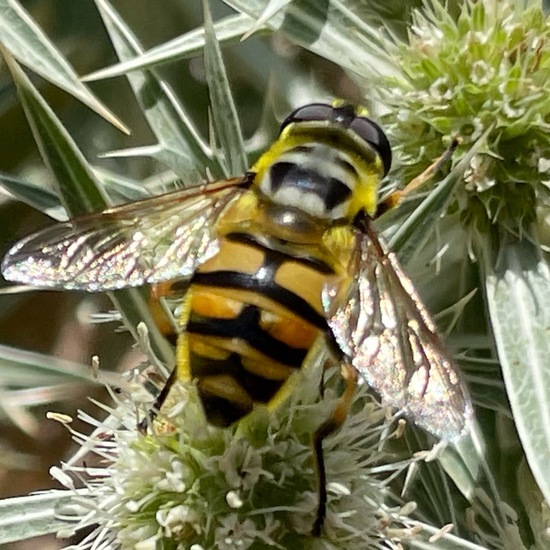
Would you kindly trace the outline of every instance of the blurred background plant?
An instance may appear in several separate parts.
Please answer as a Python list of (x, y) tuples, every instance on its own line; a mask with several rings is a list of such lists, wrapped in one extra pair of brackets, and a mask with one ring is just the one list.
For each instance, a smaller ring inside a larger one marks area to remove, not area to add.
[[(244, 164), (243, 146), (250, 164), (277, 133), (277, 122), (299, 104), (339, 97), (367, 105), (389, 132), (396, 157), (386, 190), (404, 185), (442, 153), (454, 136), (461, 142), (447, 171), (379, 221), (379, 229), (397, 252), (444, 333), (469, 384), (480, 425), (474, 436), (441, 460), (442, 468), (422, 466), (407, 494), (418, 503), (413, 517), (436, 529), (453, 521), (457, 538), (430, 542), (412, 539), (406, 543), (416, 548), (550, 548), (548, 499), (550, 495), (550, 338), (550, 279), (546, 262), (548, 222), (549, 97), (550, 67), (549, 25), (537, 0), (432, 1), (375, 3), (355, 0), (319, 1), (212, 0), (210, 5), (230, 84), (232, 101), (226, 91), (212, 36), (208, 44), (210, 64), (204, 61), (203, 3), (174, 0), (133, 0), (131, 6), (103, 1), (39, 0), (0, 0), (0, 37), (10, 68), (0, 66), (0, 153), (3, 188), (14, 198), (1, 201), (0, 249), (49, 222), (44, 213), (63, 220), (59, 191), (70, 215), (100, 209), (105, 196), (93, 189), (99, 179), (112, 202), (122, 202), (169, 190), (177, 179), (191, 185), (204, 178), (236, 174)], [(45, 420), (44, 412), (54, 410), (73, 415), (77, 408), (100, 414), (88, 396), (106, 398), (88, 366), (96, 354), (103, 369), (124, 370), (138, 366), (144, 357), (133, 347), (138, 323), (145, 315), (140, 294), (118, 295), (126, 332), (117, 331), (121, 316), (100, 314), (113, 308), (106, 296), (43, 292), (15, 292), (6, 284), (0, 304), (0, 490), (5, 498), (52, 486), (47, 468), (65, 458), (73, 445), (61, 424)], [(17, 510), (10, 500), (0, 515), (6, 542), (25, 538), (27, 531), (7, 512)], [(36, 90), (53, 109), (87, 160), (70, 147), (36, 94)], [(151, 348), (170, 365), (170, 352), (149, 323)], [(34, 122), (43, 155), (52, 170), (45, 169), (21, 105)], [(52, 531), (48, 514), (34, 533)], [(86, 89), (75, 76), (93, 73)], [(39, 541), (42, 548), (62, 545), (50, 538)], [(30, 69), (28, 81), (11, 57)], [(220, 148), (209, 148), (215, 132)], [(426, 446), (409, 440), (412, 450)], [(43, 36), (22, 9), (39, 24)]]

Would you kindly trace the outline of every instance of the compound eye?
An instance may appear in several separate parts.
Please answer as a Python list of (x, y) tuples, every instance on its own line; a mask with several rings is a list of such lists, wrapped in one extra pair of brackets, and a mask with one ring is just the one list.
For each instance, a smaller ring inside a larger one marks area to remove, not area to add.
[(313, 103), (298, 108), (291, 113), (283, 122), (281, 126), (280, 131), (290, 124), (293, 123), (308, 121), (318, 121), (331, 120), (334, 110), (331, 105), (320, 103)]
[(350, 126), (350, 127), (359, 137), (365, 141), (378, 152), (382, 160), (384, 168), (384, 177), (389, 172), (392, 160), (392, 153), (390, 144), (385, 134), (379, 125), (370, 119), (363, 117), (355, 117)]

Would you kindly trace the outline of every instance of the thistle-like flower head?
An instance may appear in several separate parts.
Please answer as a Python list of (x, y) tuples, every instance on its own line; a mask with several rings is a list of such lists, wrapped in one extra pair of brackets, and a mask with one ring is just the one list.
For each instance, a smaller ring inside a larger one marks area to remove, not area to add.
[[(399, 505), (387, 488), (388, 479), (409, 466), (410, 460), (399, 462), (381, 449), (390, 432), (383, 411), (366, 396), (366, 388), (360, 388), (354, 410), (342, 428), (324, 441), (324, 452), (328, 481), (328, 508), (321, 538), (310, 534), (317, 510), (317, 479), (312, 452), (311, 438), (319, 423), (330, 414), (335, 398), (315, 399), (319, 385), (310, 381), (300, 386), (286, 405), (273, 413), (261, 408), (231, 428), (217, 428), (207, 424), (193, 388), (176, 388), (177, 397), (145, 435), (137, 431), (136, 404), (130, 398), (119, 402), (108, 423), (98, 423), (94, 435), (83, 444), (103, 460), (100, 467), (69, 464), (51, 471), (68, 489), (84, 482), (85, 488), (75, 491), (74, 504), (68, 519), (76, 523), (76, 529), (97, 524), (94, 531), (76, 547), (81, 550), (98, 547), (113, 549), (200, 549), (238, 550), (274, 548), (349, 548), (350, 541), (366, 549), (399, 548), (399, 534), (409, 535), (406, 517), (401, 518)], [(120, 428), (113, 428), (113, 417), (118, 417)]]
[(462, 141), (453, 159), (457, 163), (482, 135), (484, 141), (466, 172), (464, 184), (458, 191), (458, 204), (462, 220), (467, 226), (485, 232), (493, 223), (515, 234), (521, 234), (536, 218), (536, 206), (548, 202), (550, 143), (550, 25), (538, 4), (509, 0), (466, 0), (458, 16), (454, 18), (440, 2), (433, 0), (425, 3), (422, 10), (415, 12), (407, 43), (397, 43), (399, 76), (386, 80), (384, 101), (392, 111), (387, 123), (402, 162), (396, 175), (403, 183), (415, 176), (440, 155), (453, 137)]

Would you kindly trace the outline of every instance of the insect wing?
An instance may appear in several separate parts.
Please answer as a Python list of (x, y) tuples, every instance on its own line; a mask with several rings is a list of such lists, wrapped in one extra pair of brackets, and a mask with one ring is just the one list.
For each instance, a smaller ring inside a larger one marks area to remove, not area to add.
[(324, 300), (329, 318), (329, 325), (339, 346), (348, 357), (351, 363), (380, 395), (385, 403), (401, 410), (420, 426), (440, 438), (450, 440), (458, 437), (465, 432), (472, 414), (472, 406), (465, 388), (446, 349), (436, 331), (435, 326), (417, 294), (410, 279), (404, 274), (394, 254), (386, 250), (371, 229), (367, 234), (357, 233), (357, 248), (352, 260), (354, 279), (344, 296), (338, 296), (338, 288), (326, 288)]
[(233, 200), (243, 192), (243, 178), (235, 178), (192, 188), (184, 189), (106, 210), (102, 212), (51, 226), (27, 237), (11, 248), (2, 262), (2, 274), (8, 280), (40, 287), (77, 289), (91, 291), (110, 290), (189, 277), (197, 266), (218, 252), (215, 223)]

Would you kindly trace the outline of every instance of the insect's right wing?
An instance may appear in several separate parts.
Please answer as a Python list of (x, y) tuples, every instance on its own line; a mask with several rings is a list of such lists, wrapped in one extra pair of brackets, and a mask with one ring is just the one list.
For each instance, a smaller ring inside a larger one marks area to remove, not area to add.
[(51, 226), (25, 238), (10, 249), (2, 262), (2, 274), (8, 280), (39, 287), (77, 289), (91, 291), (111, 290), (190, 277), (198, 266), (217, 253), (216, 222), (230, 204), (246, 190), (245, 181), (242, 177), (193, 187), (108, 209), (102, 212)]
[(411, 281), (403, 272), (394, 254), (388, 251), (378, 239), (373, 229), (369, 228), (365, 233), (356, 232), (356, 249), (352, 259), (353, 280), (343, 293), (338, 287), (327, 288), (323, 299), (330, 327), (339, 346), (349, 361), (381, 396), (384, 403), (401, 410), (417, 424), (440, 438), (450, 440), (461, 436), (468, 427), (472, 414), (472, 405), (467, 392), (452, 360), (437, 332), (434, 324), (416, 292)]

